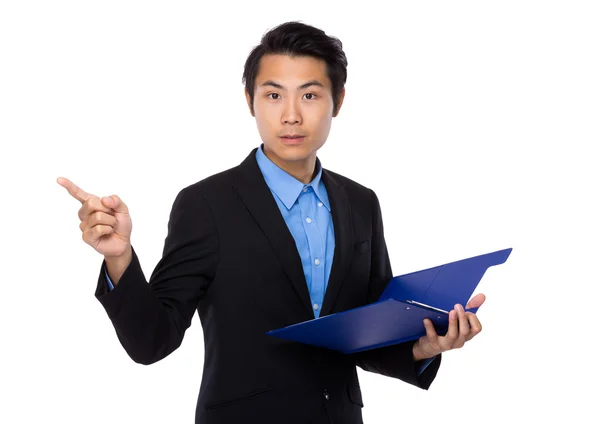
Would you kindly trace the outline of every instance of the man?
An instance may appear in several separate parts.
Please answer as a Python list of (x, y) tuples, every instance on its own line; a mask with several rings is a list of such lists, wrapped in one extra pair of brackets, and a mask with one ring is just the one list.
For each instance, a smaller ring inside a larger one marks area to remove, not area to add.
[[(350, 355), (266, 336), (267, 331), (375, 302), (393, 275), (386, 247), (378, 198), (372, 190), (322, 167), (316, 155), (328, 137), (332, 118), (338, 115), (344, 99), (347, 61), (340, 42), (317, 28), (291, 21), (268, 32), (247, 59), (243, 79), (249, 111), (255, 118), (263, 144), (253, 150), (240, 165), (181, 189), (173, 203), (162, 257), (147, 283), (130, 240), (132, 224), (126, 204), (116, 195), (101, 200), (62, 178), (57, 181), (83, 204), (79, 212), (83, 240), (104, 256), (95, 295), (104, 307), (124, 348), (133, 360), (144, 365), (159, 361), (179, 347), (196, 310), (201, 320), (205, 341), (205, 359), (201, 386), (196, 407), (196, 423), (362, 423), (362, 401), (356, 366), (427, 389), (435, 378), (443, 351), (460, 347), (482, 329), (476, 316), (458, 306), (451, 313), (447, 335), (438, 337), (430, 321), (425, 324), (427, 335), (419, 340)], [(473, 308), (481, 305), (484, 299), (481, 294), (470, 301)]]

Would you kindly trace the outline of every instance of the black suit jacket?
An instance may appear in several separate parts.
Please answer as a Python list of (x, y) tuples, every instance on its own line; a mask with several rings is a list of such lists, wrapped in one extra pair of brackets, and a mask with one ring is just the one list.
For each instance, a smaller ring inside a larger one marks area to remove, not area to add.
[[(256, 162), (254, 149), (240, 165), (207, 178), (181, 190), (173, 203), (162, 257), (147, 283), (134, 249), (132, 261), (113, 291), (108, 292), (103, 260), (95, 295), (110, 317), (120, 343), (136, 363), (149, 364), (159, 361), (179, 347), (196, 310), (203, 326), (205, 349), (203, 375), (196, 408), (196, 424), (277, 423), (332, 423), (349, 424), (362, 422), (361, 409), (363, 405), (356, 367), (399, 379), (424, 389), (428, 389), (442, 361), (439, 355), (419, 377), (412, 356), (412, 342), (349, 355), (266, 336), (267, 331), (314, 318), (300, 257), (293, 239)], [(334, 258), (322, 309), (322, 316), (361, 306), (376, 301), (393, 275), (385, 242), (379, 201), (373, 191), (336, 173), (323, 169), (322, 177), (330, 199), (335, 238)]]

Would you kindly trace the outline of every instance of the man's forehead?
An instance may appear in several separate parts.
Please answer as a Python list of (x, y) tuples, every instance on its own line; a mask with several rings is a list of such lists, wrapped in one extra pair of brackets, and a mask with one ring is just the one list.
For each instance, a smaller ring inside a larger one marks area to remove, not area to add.
[(261, 58), (259, 66), (259, 70), (255, 81), (258, 88), (265, 85), (277, 86), (294, 89), (311, 82), (324, 87), (328, 87), (330, 83), (327, 73), (327, 67), (325, 61), (309, 56), (266, 55)]

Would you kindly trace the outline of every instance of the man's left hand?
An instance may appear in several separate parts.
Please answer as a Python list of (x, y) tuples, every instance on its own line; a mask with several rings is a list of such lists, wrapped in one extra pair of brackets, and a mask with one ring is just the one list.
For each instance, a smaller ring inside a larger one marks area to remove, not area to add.
[[(438, 335), (431, 320), (425, 318), (424, 323), (426, 331), (426, 335), (417, 340), (413, 346), (413, 356), (416, 361), (433, 357), (441, 353), (446, 351), (463, 347), (465, 343), (481, 332), (482, 328), (480, 321), (474, 313), (466, 311), (460, 304), (456, 304), (454, 309), (449, 314), (449, 324), (447, 333), (444, 337)], [(479, 293), (469, 301), (466, 306), (467, 309), (480, 307), (485, 302), (485, 295)]]

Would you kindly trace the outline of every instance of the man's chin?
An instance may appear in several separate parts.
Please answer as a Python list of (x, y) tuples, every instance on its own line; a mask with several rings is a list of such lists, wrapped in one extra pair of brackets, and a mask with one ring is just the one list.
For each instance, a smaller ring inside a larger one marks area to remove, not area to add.
[(282, 153), (278, 155), (281, 159), (287, 162), (301, 162), (309, 160), (311, 156), (309, 153), (303, 151), (299, 151), (297, 152), (282, 152)]
[(300, 162), (309, 160), (312, 156), (312, 152), (307, 145), (301, 145), (289, 146), (281, 145), (274, 149), (266, 149), (267, 156), (269, 156), (269, 151), (270, 151), (281, 160), (288, 162)]

